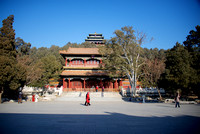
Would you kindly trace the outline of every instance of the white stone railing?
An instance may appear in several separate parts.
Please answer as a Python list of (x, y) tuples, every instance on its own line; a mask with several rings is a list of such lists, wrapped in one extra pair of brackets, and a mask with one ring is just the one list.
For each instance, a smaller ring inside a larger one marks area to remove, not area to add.
[(23, 94), (29, 94), (29, 95), (33, 93), (42, 93), (47, 92), (52, 94), (53, 93), (58, 93), (59, 97), (62, 93), (63, 89), (62, 85), (60, 88), (49, 88), (51, 87), (47, 88), (43, 88), (35, 87), (24, 86), (22, 90)]
[[(136, 93), (140, 94), (141, 93), (153, 94), (157, 94), (158, 93), (158, 89), (156, 88), (140, 88), (136, 90)], [(161, 93), (165, 93), (165, 90), (161, 88), (160, 90), (159, 88), (160, 92)]]
[(24, 86), (22, 90), (22, 92), (41, 92), (45, 90), (43, 88), (35, 87)]
[[(158, 93), (158, 92), (157, 88), (137, 88), (136, 91), (137, 96), (138, 95), (142, 94), (157, 95)], [(121, 90), (122, 96), (130, 96), (131, 94), (131, 89), (129, 88), (125, 88), (127, 89), (122, 88)], [(159, 89), (161, 94), (165, 94), (165, 90), (161, 88), (162, 89)]]

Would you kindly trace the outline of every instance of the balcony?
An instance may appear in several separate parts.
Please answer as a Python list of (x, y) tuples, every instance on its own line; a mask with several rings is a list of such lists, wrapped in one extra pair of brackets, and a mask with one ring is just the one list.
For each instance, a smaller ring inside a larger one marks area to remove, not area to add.
[(103, 62), (101, 60), (93, 59), (85, 60), (75, 59), (77, 60), (72, 60), (71, 62), (71, 60), (67, 62), (66, 62), (64, 67), (65, 69), (70, 68), (84, 68), (82, 69), (90, 68), (88, 69), (95, 68), (99, 68), (101, 63)]
[(80, 68), (85, 69), (98, 68), (100, 67), (99, 64), (84, 64), (86, 65), (82, 64), (73, 64), (65, 66), (64, 67), (65, 69), (70, 68)]

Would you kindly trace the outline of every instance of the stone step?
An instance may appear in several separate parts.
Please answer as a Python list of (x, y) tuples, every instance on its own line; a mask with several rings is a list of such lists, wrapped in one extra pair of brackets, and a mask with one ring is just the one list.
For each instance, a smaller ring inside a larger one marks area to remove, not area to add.
[[(119, 93), (115, 92), (91, 92), (90, 95), (91, 101), (120, 101), (122, 100), (122, 96)], [(85, 101), (86, 96), (87, 92), (66, 92), (68, 93), (64, 93), (59, 97), (54, 100), (56, 101)]]
[[(119, 93), (115, 92), (91, 92), (90, 95), (92, 97), (121, 97), (121, 95)], [(62, 96), (69, 97), (86, 97), (87, 92), (70, 92), (66, 93), (63, 93)]]

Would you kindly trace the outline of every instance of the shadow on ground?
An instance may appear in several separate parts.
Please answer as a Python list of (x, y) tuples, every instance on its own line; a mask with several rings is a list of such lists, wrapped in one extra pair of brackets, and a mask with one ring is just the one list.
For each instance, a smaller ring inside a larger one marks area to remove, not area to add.
[(78, 134), (121, 134), (143, 134), (147, 133), (158, 134), (197, 134), (200, 130), (199, 125), (200, 117), (189, 116), (169, 117), (171, 116), (163, 117), (142, 117), (125, 115), (125, 114), (105, 112), (105, 115), (99, 115), (63, 114), (33, 114), (1, 113), (0, 116), (0, 133), (3, 134), (43, 134), (71, 134), (69, 133)]

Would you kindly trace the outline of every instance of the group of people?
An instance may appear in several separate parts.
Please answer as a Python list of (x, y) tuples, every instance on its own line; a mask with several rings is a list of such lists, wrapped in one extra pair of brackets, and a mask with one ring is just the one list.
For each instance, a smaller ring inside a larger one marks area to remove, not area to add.
[[(180, 109), (180, 94), (178, 93), (176, 93), (176, 95), (174, 99), (175, 101), (175, 105), (176, 109), (178, 106)], [(91, 105), (90, 102), (90, 93), (88, 92), (87, 91), (85, 104), (86, 106)], [(18, 104), (21, 103), (22, 103), (22, 91), (20, 88), (19, 93), (18, 100)], [(37, 94), (32, 96), (32, 101), (34, 102), (38, 102), (38, 100), (39, 96)], [(96, 86), (96, 92), (98, 92), (98, 86)], [(104, 87), (102, 87), (102, 91), (104, 91)]]
[(38, 102), (38, 98), (39, 98), (38, 94), (33, 94), (32, 97), (32, 102)]
[[(86, 106), (91, 105), (90, 102), (90, 93), (88, 92), (87, 91), (85, 104)], [(98, 84), (95, 89), (96, 89), (96, 92), (98, 92), (99, 86), (98, 88)], [(102, 92), (104, 92), (104, 86), (102, 86)]]
[[(18, 94), (18, 104), (22, 103), (22, 95), (23, 97), (22, 91), (19, 91)], [(38, 102), (38, 98), (39, 98), (38, 94), (33, 94), (32, 97), (32, 102)], [(27, 102), (27, 97), (25, 99)]]
[[(97, 84), (96, 87), (92, 86), (92, 89), (95, 89), (97, 93), (99, 89), (99, 86)], [(102, 86), (102, 92), (104, 92), (104, 86)]]

